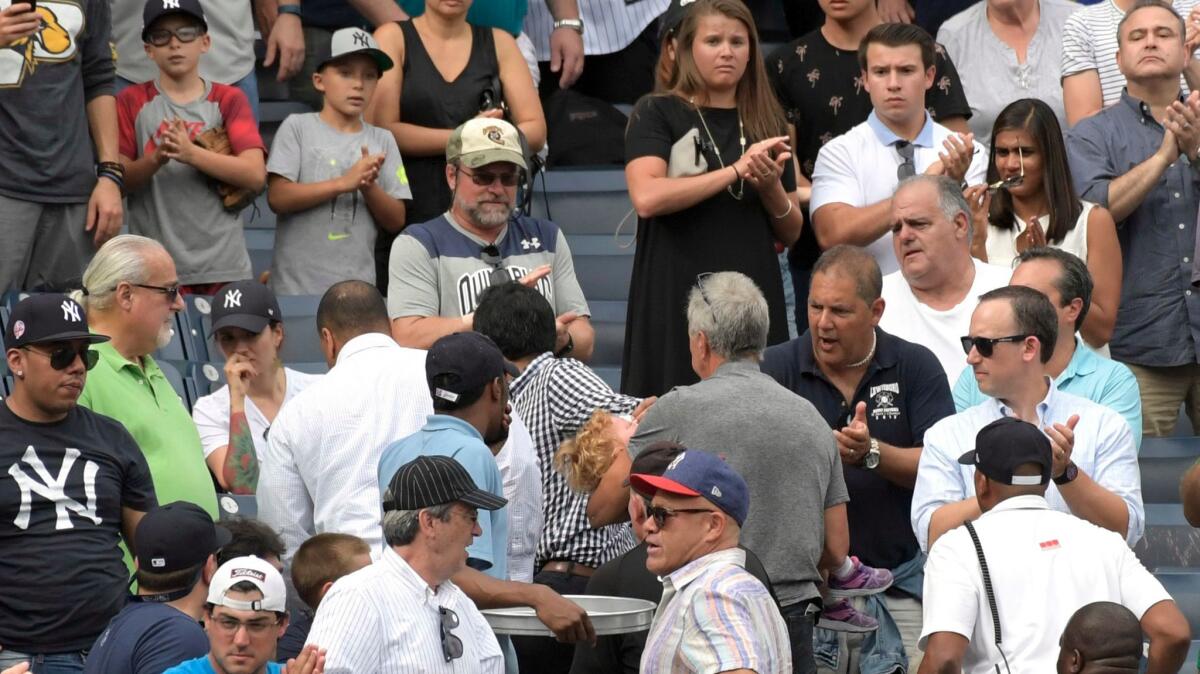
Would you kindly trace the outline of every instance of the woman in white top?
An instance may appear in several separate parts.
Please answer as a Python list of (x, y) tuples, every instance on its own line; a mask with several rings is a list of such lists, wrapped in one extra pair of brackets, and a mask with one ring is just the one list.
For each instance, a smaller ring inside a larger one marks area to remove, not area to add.
[(212, 328), (215, 342), (226, 358), (225, 373), (228, 384), (217, 391), (198, 400), (193, 408), (193, 418), (200, 435), (208, 466), (222, 488), (236, 494), (254, 494), (259, 471), (257, 456), (267, 443), (267, 431), (283, 405), (319, 377), (285, 368), (277, 355), (284, 338), (281, 313), (275, 297), (266, 286), (255, 281), (239, 281), (225, 286), (213, 299)]
[(1091, 307), (1080, 331), (1085, 341), (1095, 348), (1102, 348), (1110, 339), (1115, 323), (1120, 296), (1122, 273), (1122, 257), (1112, 216), (1105, 208), (1079, 199), (1073, 185), (1060, 126), (1051, 108), (1037, 99), (1020, 99), (1005, 107), (994, 122), (987, 182), (994, 186), (1003, 181), (1020, 183), (995, 189), (984, 185), (969, 187), (965, 194), (972, 206), (974, 221), (972, 254), (980, 260), (1002, 266), (1011, 266), (1018, 255), (1028, 248), (1046, 245), (1070, 252), (1084, 260), (1093, 278), (1094, 288)]

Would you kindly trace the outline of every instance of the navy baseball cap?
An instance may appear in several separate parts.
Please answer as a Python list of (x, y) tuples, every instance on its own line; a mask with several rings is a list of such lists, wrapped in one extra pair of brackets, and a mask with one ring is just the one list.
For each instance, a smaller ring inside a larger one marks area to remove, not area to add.
[(519, 374), (515, 366), (506, 360), (500, 350), (490, 338), (478, 332), (468, 331), (447, 335), (435, 341), (427, 353), (425, 365), (427, 380), (433, 397), (453, 404), (464, 394), (476, 391), (492, 380), (506, 373), (515, 377)]
[(19, 302), (12, 310), (5, 332), (5, 347), (11, 349), (33, 344), (74, 340), (85, 340), (90, 343), (109, 342), (109, 337), (89, 332), (85, 310), (77, 303), (64, 294), (50, 293), (29, 296)]
[[(990, 479), (996, 482), (1018, 486), (1046, 485), (1050, 482), (1053, 459), (1050, 440), (1037, 426), (1014, 417), (1003, 417), (984, 426), (978, 433), (976, 439), (976, 448), (961, 455), (957, 461), (964, 465), (972, 465)], [(1041, 476), (1017, 475), (1013, 472), (1022, 464), (1036, 464), (1042, 467)]]
[(696, 0), (671, 0), (670, 4), (659, 20), (658, 39), (660, 43), (666, 36), (671, 35), (677, 32), (687, 14), (688, 6), (694, 3)]
[(748, 486), (742, 477), (726, 462), (714, 454), (694, 449), (685, 449), (674, 458), (661, 476), (641, 473), (631, 474), (630, 479), (631, 486), (640, 493), (651, 496), (660, 491), (681, 496), (700, 496), (711, 502), (742, 526), (746, 518), (750, 503)]
[(283, 320), (276, 297), (267, 286), (254, 280), (244, 280), (225, 285), (212, 299), (211, 317), (212, 321), (211, 332), (227, 327), (237, 327), (255, 334), (261, 333), (273, 321), (277, 322)]
[(198, 20), (206, 33), (209, 28), (199, 0), (147, 0), (143, 8), (143, 28), (141, 34), (143, 42), (148, 42), (148, 33), (154, 22), (165, 16), (173, 14), (184, 14)]
[(146, 513), (137, 526), (135, 537), (136, 556), (139, 568), (147, 572), (166, 573), (184, 570), (202, 564), (220, 548), (228, 544), (232, 538), (231, 532), (213, 521), (211, 516), (199, 506), (189, 502), (179, 501), (158, 507)]

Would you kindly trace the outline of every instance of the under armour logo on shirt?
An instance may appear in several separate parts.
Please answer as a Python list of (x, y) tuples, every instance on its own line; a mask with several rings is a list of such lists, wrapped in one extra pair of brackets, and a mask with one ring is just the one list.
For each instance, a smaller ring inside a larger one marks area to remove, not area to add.
[(224, 304), (224, 308), (241, 307), (242, 291), (234, 289), (228, 292), (225, 297)]
[(364, 47), (370, 47), (367, 37), (366, 33), (362, 31), (355, 31), (352, 35), (353, 42), (357, 45)]
[(64, 300), (61, 305), (64, 315), (63, 320), (68, 320), (74, 322), (81, 322), (81, 317), (79, 311), (79, 306), (75, 303), (69, 300)]
[(163, 10), (172, 9), (180, 9), (180, 0), (163, 0)]
[(532, 248), (536, 249), (540, 247), (540, 241), (538, 237), (534, 237), (530, 239), (524, 239), (521, 241), (521, 245), (524, 250), (529, 250)]

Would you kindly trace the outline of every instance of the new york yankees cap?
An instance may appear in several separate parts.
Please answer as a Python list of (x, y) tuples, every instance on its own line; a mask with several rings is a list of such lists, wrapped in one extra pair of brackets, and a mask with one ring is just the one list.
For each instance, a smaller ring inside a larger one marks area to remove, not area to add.
[(327, 48), (317, 55), (316, 71), (319, 71), (332, 61), (354, 54), (363, 54), (373, 59), (381, 73), (392, 68), (394, 64), (390, 57), (380, 49), (378, 44), (370, 33), (360, 28), (351, 27), (338, 30), (334, 32)]
[[(267, 561), (255, 556), (245, 556), (232, 559), (221, 565), (215, 573), (210, 583), (207, 602), (215, 606), (225, 606), (236, 610), (249, 611), (269, 611), (279, 613), (287, 613), (285, 581), (279, 571)], [(248, 601), (230, 598), (226, 595), (240, 582), (248, 582), (255, 586), (263, 596), (259, 599)]]
[(148, 33), (154, 22), (163, 17), (172, 14), (182, 14), (190, 16), (199, 21), (206, 33), (209, 28), (199, 0), (147, 0), (143, 8), (143, 26), (141, 34), (144, 43), (148, 40)]
[(435, 455), (431, 456), (421, 456), (401, 466), (392, 477), (383, 496), (383, 508), (385, 512), (398, 510), (412, 511), (459, 501), (475, 508), (492, 511), (500, 509), (507, 504), (507, 499), (478, 488), (468, 472), (461, 464), (451, 457)]
[(453, 408), (463, 394), (475, 392), (493, 380), (506, 374), (516, 377), (519, 373), (515, 366), (506, 360), (499, 348), (490, 338), (478, 332), (468, 331), (443, 336), (433, 343), (427, 353), (425, 365), (427, 381), (432, 396), (449, 404), (448, 408)]
[(231, 541), (233, 535), (227, 529), (215, 523), (207, 512), (193, 503), (178, 501), (153, 509), (146, 513), (137, 526), (135, 539), (136, 557), (139, 569), (153, 573), (169, 573), (191, 568), (204, 563), (209, 557)]
[[(977, 433), (975, 448), (961, 455), (958, 460), (960, 464), (971, 465), (990, 479), (1000, 483), (1019, 486), (1045, 485), (1050, 482), (1053, 460), (1050, 439), (1035, 425), (1017, 418), (1006, 416), (987, 424)], [(1041, 473), (1037, 475), (1016, 475), (1017, 468), (1025, 464), (1035, 464), (1041, 467)]]
[(650, 497), (660, 491), (674, 495), (703, 497), (737, 522), (739, 526), (743, 525), (748, 513), (750, 501), (748, 486), (742, 477), (725, 461), (712, 453), (687, 448), (675, 457), (661, 476), (645, 474), (631, 474), (630, 482), (635, 491)]
[(214, 335), (220, 328), (237, 327), (258, 335), (272, 322), (282, 321), (282, 317), (276, 297), (267, 286), (254, 280), (246, 280), (227, 284), (212, 299), (211, 317), (212, 321), (211, 331)]
[(17, 348), (33, 344), (74, 340), (85, 340), (92, 344), (108, 341), (109, 337), (89, 332), (85, 311), (79, 304), (65, 295), (56, 293), (30, 295), (21, 301), (13, 308), (5, 333), (5, 348)]

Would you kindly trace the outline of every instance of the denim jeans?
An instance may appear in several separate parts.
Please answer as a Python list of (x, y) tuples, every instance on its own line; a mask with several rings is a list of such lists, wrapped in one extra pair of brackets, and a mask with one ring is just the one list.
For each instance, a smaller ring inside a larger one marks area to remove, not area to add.
[(31, 666), (30, 674), (82, 674), (86, 657), (86, 651), (33, 655), (4, 649), (0, 654), (0, 671), (16, 665), (28, 662)]
[(793, 668), (794, 674), (816, 674), (816, 666), (813, 647), (813, 633), (816, 619), (820, 609), (820, 600), (805, 600), (782, 608), (781, 612), (787, 628), (791, 647)]

